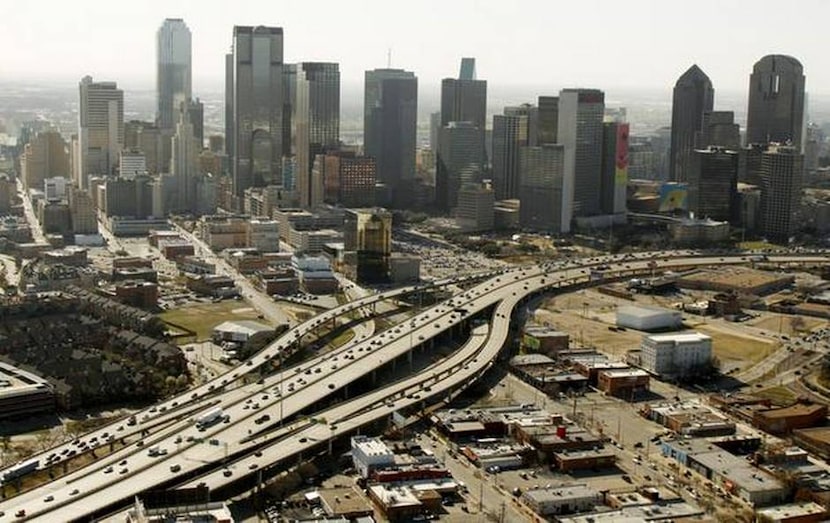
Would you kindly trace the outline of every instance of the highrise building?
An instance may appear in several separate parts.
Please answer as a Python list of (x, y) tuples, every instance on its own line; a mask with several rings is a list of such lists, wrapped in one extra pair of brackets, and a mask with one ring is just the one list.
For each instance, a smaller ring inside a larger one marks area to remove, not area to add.
[[(597, 189), (601, 186), (604, 95), (603, 91), (592, 89), (565, 89), (560, 92), (558, 135), (558, 140), (564, 147), (564, 178), (563, 182), (564, 202), (563, 218), (599, 215), (601, 211), (601, 202), (600, 193)], [(562, 228), (567, 227), (563, 221)]]
[(540, 96), (538, 100), (537, 145), (554, 144), (558, 142), (559, 99), (558, 97), (550, 96)]
[(339, 143), (340, 83), (339, 65), (335, 63), (313, 62), (304, 62), (296, 66), (291, 75), (293, 82), (289, 82), (291, 106), (290, 127), (291, 151), (296, 156), (297, 164), (296, 180), (301, 206), (307, 208), (311, 206), (311, 195), (312, 185), (310, 181), (314, 159), (318, 155), (336, 149)]
[[(193, 129), (193, 137), (195, 138), (198, 149), (201, 150), (204, 146), (204, 105), (198, 97), (197, 99), (187, 101), (182, 110), (185, 110), (188, 114), (188, 120)], [(178, 121), (178, 113), (177, 115), (177, 123)]]
[(134, 179), (135, 177), (147, 174), (146, 159), (144, 153), (139, 150), (133, 150), (125, 149), (120, 152), (119, 159), (119, 176), (126, 179)]
[(105, 181), (103, 188), (103, 194), (102, 210), (107, 217), (116, 216), (143, 219), (153, 214), (153, 198), (151, 180), (148, 176), (139, 176), (134, 179), (110, 178)]
[(797, 59), (784, 55), (766, 55), (754, 65), (750, 78), (749, 101), (747, 120), (746, 143), (790, 143), (800, 150), (802, 146), (802, 137), (804, 122), (805, 98), (805, 78), (802, 65)]
[(233, 53), (225, 61), (230, 70), (226, 71), (226, 103), (230, 103), (232, 108), (231, 128), (228, 135), (227, 145), (232, 156), (232, 169), (234, 192), (238, 197), (242, 196), (247, 188), (282, 184), (283, 130), (283, 28), (258, 26), (235, 26), (233, 33)]
[(356, 274), (358, 282), (383, 282), (389, 280), (389, 262), (392, 244), (391, 238), (392, 226), (392, 214), (384, 209), (347, 209), (344, 218), (344, 251), (356, 252)]
[(626, 212), (626, 202), (628, 177), (629, 137), (629, 124), (614, 122), (603, 123), (603, 148), (601, 184), (600, 188), (601, 196), (601, 207), (602, 213), (607, 215), (622, 214)]
[[(448, 78), (442, 79), (441, 92), (441, 119), (440, 123), (442, 128), (446, 126), (451, 122), (471, 122), (478, 130), (482, 144), (479, 149), (484, 155), (484, 134), (486, 127), (486, 115), (487, 81), (476, 79), (475, 64), (475, 58), (463, 58), (459, 73), (459, 79)], [(484, 164), (484, 158), (479, 163)]]
[(457, 204), (458, 192), (462, 186), (480, 181), (483, 165), (483, 145), (479, 128), (474, 123), (467, 121), (452, 121), (439, 130), (439, 148), (436, 162), (437, 166), (436, 177), (436, 206), (446, 212), (451, 211)]
[(682, 182), (687, 181), (689, 169), (691, 165), (693, 152), (696, 147), (702, 147), (699, 143), (699, 135), (703, 129), (704, 114), (713, 110), (714, 92), (711, 81), (705, 73), (695, 63), (676, 82), (673, 93), (670, 158), (670, 180)]
[(345, 207), (370, 207), (374, 205), (374, 194), (377, 175), (375, 158), (359, 156), (352, 152), (342, 151), (334, 151), (324, 156), (324, 171), (323, 175), (324, 201), (331, 204), (339, 204)]
[(520, 200), (519, 217), (521, 227), (534, 230), (561, 233), (570, 232), (571, 215), (564, 190), (566, 148), (559, 144), (547, 144), (542, 146), (528, 146), (520, 148), (520, 184), (518, 194)]
[(36, 133), (25, 146), (20, 158), (21, 179), (26, 188), (42, 188), (45, 179), (52, 177), (70, 177), (70, 162), (66, 143), (59, 132), (53, 130)]
[(519, 155), (521, 147), (530, 145), (529, 139), (531, 123), (529, 114), (493, 115), (492, 176), (496, 200), (514, 199), (519, 197)]
[(738, 202), (737, 188), (739, 165), (739, 153), (719, 147), (710, 147), (704, 150), (699, 149), (694, 151), (691, 167), (688, 174), (688, 210), (692, 212), (699, 218), (708, 218), (719, 221), (737, 222)]
[(79, 110), (79, 133), (77, 171), (74, 176), (76, 184), (83, 189), (89, 189), (88, 179), (90, 175), (108, 175), (113, 174), (118, 165), (119, 155), (124, 143), (124, 104), (123, 91), (117, 88), (116, 82), (93, 82), (92, 76), (85, 76), (79, 84), (80, 99)]
[(711, 146), (722, 147), (737, 151), (740, 147), (740, 130), (738, 124), (734, 122), (734, 113), (731, 111), (712, 111), (704, 114), (699, 147), (703, 148)]
[(787, 243), (797, 230), (797, 219), (801, 198), (803, 167), (803, 156), (795, 147), (777, 146), (771, 146), (761, 154), (761, 197), (760, 208), (761, 234), (770, 241)]
[(456, 224), (464, 231), (476, 232), (493, 230), (495, 219), (495, 196), (491, 185), (487, 183), (470, 183), (461, 187), (458, 193), (458, 202), (455, 214)]
[(182, 213), (196, 213), (196, 186), (199, 168), (199, 153), (201, 148), (194, 132), (194, 127), (190, 120), (191, 112), (186, 110), (188, 104), (182, 104), (182, 109), (179, 113), (179, 119), (172, 142), (172, 153), (171, 170), (175, 180), (176, 192), (176, 200), (175, 211)]
[(183, 20), (179, 18), (167, 18), (157, 32), (157, 73), (156, 84), (157, 106), (157, 125), (163, 130), (172, 130), (178, 122), (178, 112), (183, 103), (190, 102), (192, 95), (191, 49), (191, 32)]
[(386, 186), (385, 199), (400, 209), (410, 206), (415, 182), (415, 159), (417, 120), (417, 100), (418, 82), (414, 73), (398, 69), (377, 69), (365, 72), (364, 119), (364, 148), (367, 155), (376, 158), (379, 181)]
[(134, 120), (125, 123), (125, 136), (124, 149), (139, 151), (144, 154), (146, 170), (149, 174), (159, 174), (167, 169), (163, 164), (162, 154), (164, 149), (162, 143), (162, 134), (159, 128), (153, 123)]
[(88, 193), (74, 186), (70, 185), (68, 188), (68, 203), (72, 224), (72, 231), (76, 234), (98, 234), (98, 222), (93, 201)]

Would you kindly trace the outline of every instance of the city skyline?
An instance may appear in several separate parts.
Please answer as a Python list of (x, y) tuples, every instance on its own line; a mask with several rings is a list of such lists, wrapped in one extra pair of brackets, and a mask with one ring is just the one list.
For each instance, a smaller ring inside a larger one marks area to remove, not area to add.
[[(800, 31), (776, 31), (777, 21), (769, 14), (779, 4), (762, 0), (750, 11), (736, 4), (707, 1), (685, 14), (683, 26), (677, 26), (675, 11), (651, 0), (634, 0), (623, 5), (596, 0), (592, 9), (569, 9), (545, 3), (527, 1), (514, 8), (487, 2), (458, 2), (440, 7), (446, 16), (435, 18), (428, 2), (407, 13), (405, 24), (399, 9), (371, 0), (354, 5), (329, 4), (326, 17), (310, 16), (311, 9), (298, 2), (269, 6), (243, 2), (229, 7), (211, 2), (179, 2), (123, 6), (88, 0), (80, 2), (87, 10), (51, 2), (50, 16), (42, 21), (34, 6), (22, 5), (9, 13), (0, 44), (19, 51), (4, 58), (0, 76), (21, 79), (77, 79), (87, 74), (141, 87), (153, 85), (155, 64), (153, 35), (164, 18), (182, 17), (193, 34), (193, 92), (215, 88), (222, 83), (223, 59), (228, 50), (227, 35), (234, 25), (263, 25), (284, 27), (286, 36), (285, 62), (316, 61), (340, 62), (344, 84), (359, 83), (364, 71), (386, 66), (390, 48), (392, 66), (414, 71), (426, 86), (456, 74), (459, 56), (476, 56), (479, 70), (492, 84), (647, 88), (669, 86), (692, 62), (700, 65), (718, 87), (727, 90), (746, 90), (753, 63), (765, 54), (784, 54), (797, 57), (809, 73), (807, 91), (816, 94), (830, 94), (830, 71), (821, 70), (821, 14), (830, 12), (830, 7), (817, 0), (801, 1), (799, 11), (787, 13)], [(683, 34), (696, 32), (704, 23), (712, 37), (688, 46)], [(535, 48), (550, 41), (549, 66), (540, 67)], [(454, 34), (452, 39), (430, 38), (434, 34)], [(31, 19), (38, 19), (38, 33), (31, 32)], [(549, 21), (555, 20), (557, 31), (551, 34)], [(522, 31), (504, 31), (521, 23)], [(49, 33), (50, 39), (34, 38)], [(555, 53), (559, 46), (568, 52)], [(464, 16), (464, 25), (455, 23)], [(131, 21), (125, 30), (123, 20)]]

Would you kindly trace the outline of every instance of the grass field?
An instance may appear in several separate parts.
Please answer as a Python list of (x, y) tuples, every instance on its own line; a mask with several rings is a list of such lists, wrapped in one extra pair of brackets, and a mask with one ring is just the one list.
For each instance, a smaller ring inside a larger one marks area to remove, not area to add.
[[(210, 339), (213, 328), (225, 321), (234, 320), (253, 320), (270, 325), (269, 320), (257, 319), (258, 314), (256, 310), (243, 301), (225, 300), (220, 302), (214, 303), (193, 305), (165, 311), (158, 316), (164, 321), (196, 332), (196, 341), (204, 341)], [(183, 344), (194, 340), (182, 340)]]
[(726, 333), (712, 328), (706, 325), (697, 325), (696, 330), (708, 335), (712, 337), (714, 356), (721, 360), (742, 361), (750, 364), (759, 361), (768, 355), (776, 347), (776, 343), (771, 341), (767, 342), (755, 338), (747, 337)]
[(788, 406), (795, 402), (797, 398), (796, 394), (788, 388), (783, 386), (775, 386), (769, 388), (757, 391), (753, 391), (752, 394), (771, 400), (773, 404), (781, 406)]

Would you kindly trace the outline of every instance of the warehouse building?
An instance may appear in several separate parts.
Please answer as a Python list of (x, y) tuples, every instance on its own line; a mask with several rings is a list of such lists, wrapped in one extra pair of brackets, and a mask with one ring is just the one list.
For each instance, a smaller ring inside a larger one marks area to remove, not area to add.
[(647, 332), (679, 330), (682, 326), (682, 315), (679, 311), (675, 311), (661, 308), (636, 305), (629, 305), (618, 308), (616, 314), (616, 326), (621, 327), (630, 328)]
[(274, 332), (273, 328), (267, 325), (258, 322), (245, 320), (240, 320), (236, 321), (226, 321), (215, 327), (213, 331), (213, 340), (219, 342), (224, 341), (239, 342), (244, 343), (257, 334), (267, 332)]

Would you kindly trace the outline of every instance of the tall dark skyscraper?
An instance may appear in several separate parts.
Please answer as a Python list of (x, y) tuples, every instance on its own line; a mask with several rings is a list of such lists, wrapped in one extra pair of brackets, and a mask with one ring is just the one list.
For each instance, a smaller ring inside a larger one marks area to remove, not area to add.
[(251, 26), (234, 26), (232, 58), (225, 63), (233, 68), (227, 72), (226, 82), (231, 83), (232, 127), (228, 144), (233, 155), (232, 160), (233, 186), (235, 195), (242, 196), (246, 188), (282, 184), (283, 130), (283, 29), (277, 27)]
[(733, 150), (738, 150), (740, 147), (740, 132), (739, 125), (734, 122), (734, 113), (731, 111), (713, 111), (704, 114), (700, 143), (699, 146), (702, 148), (710, 146), (724, 147)]
[[(487, 81), (476, 79), (475, 58), (462, 58), (458, 79), (446, 78), (442, 80), (441, 91), (441, 115), (440, 127), (445, 127), (451, 122), (470, 122), (478, 129), (480, 145), (479, 149), (482, 155), (480, 162), (482, 166), (485, 162), (485, 156), (484, 139), (486, 127), (486, 115)], [(441, 154), (440, 150), (436, 153)]]
[(699, 146), (698, 139), (702, 129), (704, 118), (704, 114), (713, 110), (714, 92), (710, 78), (696, 65), (692, 65), (678, 80), (674, 88), (673, 95), (670, 159), (670, 179), (674, 181), (684, 181), (688, 179), (694, 149)]
[(364, 119), (364, 146), (366, 155), (376, 158), (378, 178), (386, 187), (387, 193), (386, 202), (378, 202), (404, 208), (411, 203), (415, 179), (415, 159), (417, 120), (417, 101), (418, 81), (414, 73), (398, 69), (377, 69), (365, 72)]
[(796, 148), (801, 148), (804, 122), (805, 88), (805, 78), (802, 65), (797, 59), (784, 55), (767, 55), (759, 60), (754, 66), (750, 79), (750, 83), (746, 138), (747, 144), (772, 142), (783, 143), (791, 142)]
[(336, 149), (339, 143), (340, 85), (339, 65), (335, 63), (307, 62), (298, 65), (290, 76), (294, 83), (288, 86), (291, 110), (290, 123), (291, 150), (296, 156), (296, 176), (301, 206), (307, 207), (312, 203), (310, 178), (314, 159), (317, 155)]
[(483, 168), (482, 161), (484, 156), (478, 127), (471, 122), (464, 121), (460, 122), (451, 122), (439, 130), (439, 153), (437, 157), (436, 186), (436, 206), (443, 211), (450, 211), (456, 207), (458, 199), (459, 190), (467, 184), (478, 182)]
[(559, 233), (566, 233), (570, 231), (571, 217), (564, 192), (565, 148), (559, 144), (546, 144), (541, 146), (529, 146), (521, 147), (519, 165), (521, 172), (518, 193), (521, 203), (519, 210), (521, 226), (532, 230)]
[(471, 122), (483, 132), (486, 126), (486, 110), (487, 84), (486, 80), (477, 80), (475, 74), (475, 58), (470, 58), (462, 58), (461, 74), (458, 79), (446, 78), (442, 80), (441, 93), (441, 123), (442, 127), (453, 121), (458, 122), (464, 121)]
[(688, 209), (699, 218), (708, 218), (721, 221), (739, 221), (737, 199), (737, 188), (739, 165), (739, 152), (717, 147), (706, 148), (693, 151), (692, 162), (688, 178)]
[(157, 110), (157, 125), (164, 130), (174, 129), (178, 122), (178, 113), (182, 103), (190, 102), (192, 95), (191, 49), (191, 32), (182, 19), (178, 18), (167, 18), (157, 32), (157, 76), (156, 80)]
[[(563, 216), (581, 217), (599, 215), (602, 210), (600, 193), (602, 169), (604, 92), (594, 89), (563, 89), (559, 95), (558, 140), (564, 147), (564, 166), (563, 189), (565, 206)], [(565, 219), (562, 224), (563, 230), (571, 225)]]
[(551, 96), (540, 96), (538, 99), (538, 113), (537, 136), (537, 141), (539, 145), (550, 144), (554, 144), (558, 142), (559, 97)]

